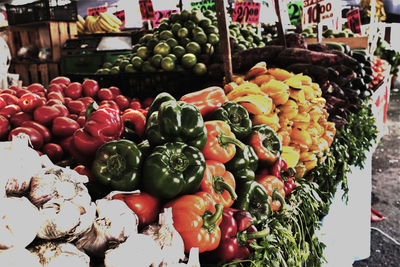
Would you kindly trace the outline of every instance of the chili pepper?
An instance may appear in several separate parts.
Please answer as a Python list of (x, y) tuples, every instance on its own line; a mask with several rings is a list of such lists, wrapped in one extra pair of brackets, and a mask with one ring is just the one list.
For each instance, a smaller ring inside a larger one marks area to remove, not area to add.
[(272, 211), (276, 211), (283, 208), (285, 204), (284, 196), (285, 198), (284, 182), (279, 178), (273, 175), (257, 175), (256, 177), (256, 181), (262, 185), (266, 190), (269, 196), (270, 196), (269, 201), (270, 206)]
[(134, 141), (142, 140), (144, 133), (145, 128), (146, 118), (140, 111), (132, 109), (122, 114), (121, 119), (123, 122), (125, 127), (122, 136), (122, 138), (128, 139)]
[[(83, 153), (87, 155), (93, 155), (100, 146), (101, 145), (107, 142), (119, 139), (123, 130), (123, 125), (119, 116), (119, 112), (114, 109), (108, 108), (101, 108), (90, 113), (90, 114), (86, 120), (84, 127), (79, 129), (74, 132), (74, 137), (73, 141), (77, 149)], [(89, 105), (88, 110), (93, 107), (93, 105)]]
[(161, 201), (157, 198), (150, 195), (145, 192), (139, 192), (137, 193), (123, 193), (114, 195), (111, 199), (119, 199), (125, 202), (130, 209), (138, 216), (139, 222), (140, 227), (148, 225), (152, 223), (157, 222), (156, 221), (161, 210)]
[(195, 105), (200, 111), (202, 116), (204, 117), (213, 112), (224, 104), (228, 99), (223, 89), (217, 86), (212, 86), (198, 91), (192, 92), (182, 96), (179, 101), (181, 101)]
[(226, 171), (224, 164), (217, 161), (211, 160), (206, 160), (206, 169), (204, 173), (204, 176), (200, 185), (200, 190), (209, 193), (213, 198), (216, 203), (221, 203), (225, 207), (230, 207), (237, 198), (235, 191), (236, 186), (235, 179), (232, 174), (228, 171)]
[(291, 193), (295, 186), (295, 181), (294, 183), (293, 176), (294, 178), (296, 172), (294, 168), (289, 168), (287, 163), (285, 159), (283, 157), (279, 157), (277, 161), (275, 162), (270, 171), (271, 175), (272, 175), (279, 178), (280, 179), (284, 182), (284, 187), (285, 195), (289, 195)]
[(250, 118), (247, 110), (241, 105), (235, 102), (227, 101), (221, 107), (216, 110), (210, 115), (210, 119), (215, 120), (219, 120), (226, 121), (229, 125), (232, 131), (238, 139), (242, 140), (247, 137), (251, 130), (252, 126), (252, 122)]
[(184, 242), (185, 252), (189, 252), (192, 247), (198, 247), (200, 253), (213, 250), (217, 248), (221, 238), (221, 234), (219, 226), (222, 220), (223, 207), (222, 204), (216, 204), (208, 194), (203, 192), (203, 193), (192, 195), (184, 195), (166, 204), (166, 208), (171, 207), (174, 220), (174, 226), (181, 236)]
[(201, 150), (205, 145), (207, 141), (207, 134), (203, 119), (198, 109), (194, 105), (174, 100), (170, 100), (162, 103), (157, 111), (153, 112), (148, 119), (145, 131), (145, 135), (149, 141), (151, 145), (160, 145), (167, 142), (184, 142)]
[(237, 192), (238, 198), (234, 203), (234, 207), (241, 210), (246, 210), (253, 214), (255, 212), (260, 212), (259, 208), (260, 209), (265, 209), (261, 211), (267, 215), (270, 213), (270, 208), (268, 198), (269, 198), (268, 193), (264, 187), (259, 183), (255, 181), (247, 181), (237, 188)]
[(224, 208), (222, 216), (222, 221), (220, 225), (221, 235), (221, 240), (217, 249), (212, 252), (213, 258), (223, 262), (229, 262), (235, 260), (242, 260), (246, 259), (250, 256), (252, 243), (256, 242), (255, 239), (266, 237), (270, 232), (270, 230), (267, 226), (263, 231), (257, 231), (257, 228), (253, 224), (253, 219), (249, 211)]
[(127, 191), (137, 189), (140, 179), (140, 172), (142, 161), (142, 153), (134, 142), (127, 140), (113, 140), (102, 145), (97, 151), (91, 169), (96, 182), (103, 184), (113, 190), (122, 190)]
[(194, 147), (181, 142), (169, 142), (154, 148), (151, 154), (144, 161), (142, 178), (143, 188), (145, 191), (155, 196), (167, 199), (171, 199), (181, 194), (190, 194), (195, 192), (198, 190), (204, 174), (206, 166), (204, 157), (200, 150)]
[(76, 130), (80, 128), (80, 125), (74, 120), (67, 117), (57, 117), (53, 120), (52, 127), (52, 132), (54, 136), (63, 137), (71, 136)]
[(202, 151), (203, 154), (206, 159), (215, 160), (225, 163), (231, 160), (234, 156), (236, 152), (236, 146), (243, 150), (245, 145), (242, 142), (235, 138), (235, 135), (231, 132), (230, 127), (227, 122), (218, 120), (208, 121), (204, 123), (205, 127), (207, 131), (207, 141)]
[(271, 165), (277, 160), (280, 155), (282, 151), (282, 144), (278, 136), (271, 127), (264, 124), (260, 124), (252, 127), (252, 130), (249, 137), (248, 144), (252, 146), (256, 153), (260, 161), (266, 162), (267, 164)]
[(255, 172), (258, 166), (258, 158), (253, 148), (249, 145), (245, 145), (243, 150), (237, 150), (234, 157), (229, 161), (225, 165), (227, 169), (234, 175), (236, 183), (240, 186), (243, 182), (254, 180), (255, 176)]

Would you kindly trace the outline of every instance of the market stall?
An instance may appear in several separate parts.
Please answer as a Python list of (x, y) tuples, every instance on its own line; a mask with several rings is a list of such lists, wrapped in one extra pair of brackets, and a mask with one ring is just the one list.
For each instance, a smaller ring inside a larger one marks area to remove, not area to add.
[[(169, 10), (147, 0), (140, 0), (138, 7), (146, 29), (129, 30), (125, 11), (117, 7), (101, 6), (89, 8), (86, 15), (76, 14), (73, 22), (56, 22), (49, 20), (9, 26), (11, 41), (36, 36), (33, 31), (44, 32), (43, 25), (52, 32), (64, 24), (70, 37), (57, 37), (57, 44), (51, 48), (51, 61), (38, 63), (13, 61), (31, 72), (21, 71), (22, 85), (9, 87), (0, 93), (0, 147), (4, 174), (0, 184), (0, 201), (11, 208), (2, 210), (5, 225), (0, 236), (0, 263), (30, 266), (59, 266), (63, 264), (83, 266), (130, 266), (130, 258), (139, 266), (338, 266), (349, 266), (355, 261), (369, 256), (371, 173), (371, 156), (380, 135), (384, 134), (392, 74), (398, 74), (380, 55), (387, 53), (383, 47), (376, 56), (370, 53), (368, 37), (358, 32), (353, 15), (348, 17), (350, 29), (340, 33), (321, 31), (334, 24), (339, 8), (328, 0), (317, 4), (292, 1), (284, 5), (277, 2), (216, 1), (180, 2)], [(265, 14), (276, 8), (277, 29), (260, 20), (261, 5)], [(32, 228), (27, 229), (14, 219), (20, 213), (30, 214)], [(287, 24), (303, 22), (308, 30), (290, 32)], [(42, 64), (55, 64), (61, 73), (51, 74), (43, 68)], [(298, 17), (294, 7), (300, 8), (311, 17)], [(33, 75), (34, 65), (44, 73)], [(11, 45), (13, 58), (18, 49)]]

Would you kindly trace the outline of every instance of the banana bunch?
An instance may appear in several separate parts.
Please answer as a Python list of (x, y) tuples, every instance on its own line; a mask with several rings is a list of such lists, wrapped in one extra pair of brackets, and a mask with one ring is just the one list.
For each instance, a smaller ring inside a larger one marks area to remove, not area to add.
[(272, 68), (268, 69), (265, 62), (260, 62), (250, 69), (246, 75), (238, 76), (234, 76), (234, 81), (224, 86), (225, 93), (230, 101), (238, 102), (247, 109), (252, 119), (253, 125), (265, 124), (273, 128), (280, 138), (282, 142), (283, 148), (282, 155), (285, 159), (290, 167), (294, 167), (297, 170), (296, 177), (303, 177), (306, 172), (314, 168), (318, 163), (318, 159), (323, 157), (323, 153), (328, 149), (332, 143), (335, 133), (335, 125), (327, 120), (329, 115), (326, 110), (325, 106), (326, 100), (321, 97), (322, 93), (318, 84), (313, 82), (310, 77), (302, 74), (294, 74), (279, 68)]
[(122, 24), (121, 20), (118, 19), (114, 14), (106, 13), (101, 13), (97, 16), (93, 16), (89, 15), (84, 18), (78, 15), (77, 25), (78, 33), (83, 34), (103, 33), (112, 32), (120, 32), (120, 28)]

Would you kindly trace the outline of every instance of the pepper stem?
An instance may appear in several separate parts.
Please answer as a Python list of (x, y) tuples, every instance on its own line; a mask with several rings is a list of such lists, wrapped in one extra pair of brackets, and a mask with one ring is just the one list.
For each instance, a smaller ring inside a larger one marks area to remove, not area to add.
[(244, 150), (245, 146), (242, 142), (234, 137), (226, 135), (227, 134), (220, 133), (217, 138), (218, 138), (218, 143), (223, 147), (231, 143), (235, 145), (241, 149), (242, 150)]
[(212, 232), (214, 229), (218, 220), (221, 218), (223, 210), (223, 205), (219, 203), (218, 202), (215, 206), (216, 210), (214, 214), (210, 213), (205, 213), (203, 216), (203, 226), (208, 232)]
[(277, 188), (274, 188), (274, 189), (271, 196), (272, 198), (272, 200), (279, 200), (281, 204), (280, 210), (282, 210), (284, 208), (285, 204), (285, 200), (282, 196), (277, 190)]
[(98, 104), (94, 101), (90, 103), (86, 109), (85, 114), (85, 120), (87, 120), (92, 113), (97, 110), (98, 110), (99, 107)]
[(224, 181), (223, 177), (219, 176), (213, 176), (213, 187), (216, 193), (221, 194), (226, 190), (230, 195), (233, 201), (237, 199), (237, 195), (234, 190), (232, 186)]
[(269, 227), (265, 227), (263, 230), (255, 232), (247, 232), (246, 234), (246, 238), (247, 240), (254, 239), (262, 238), (268, 235), (269, 235), (270, 231), (270, 229)]

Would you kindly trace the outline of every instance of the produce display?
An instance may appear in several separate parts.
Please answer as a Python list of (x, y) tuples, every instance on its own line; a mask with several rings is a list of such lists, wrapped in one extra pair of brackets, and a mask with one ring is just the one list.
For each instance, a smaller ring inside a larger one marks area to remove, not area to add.
[(112, 14), (108, 12), (100, 12), (99, 15), (94, 16), (92, 15), (88, 15), (84, 18), (78, 14), (78, 19), (76, 23), (78, 32), (80, 34), (92, 34), (107, 33), (120, 32), (120, 28), (123, 24), (119, 18)]

